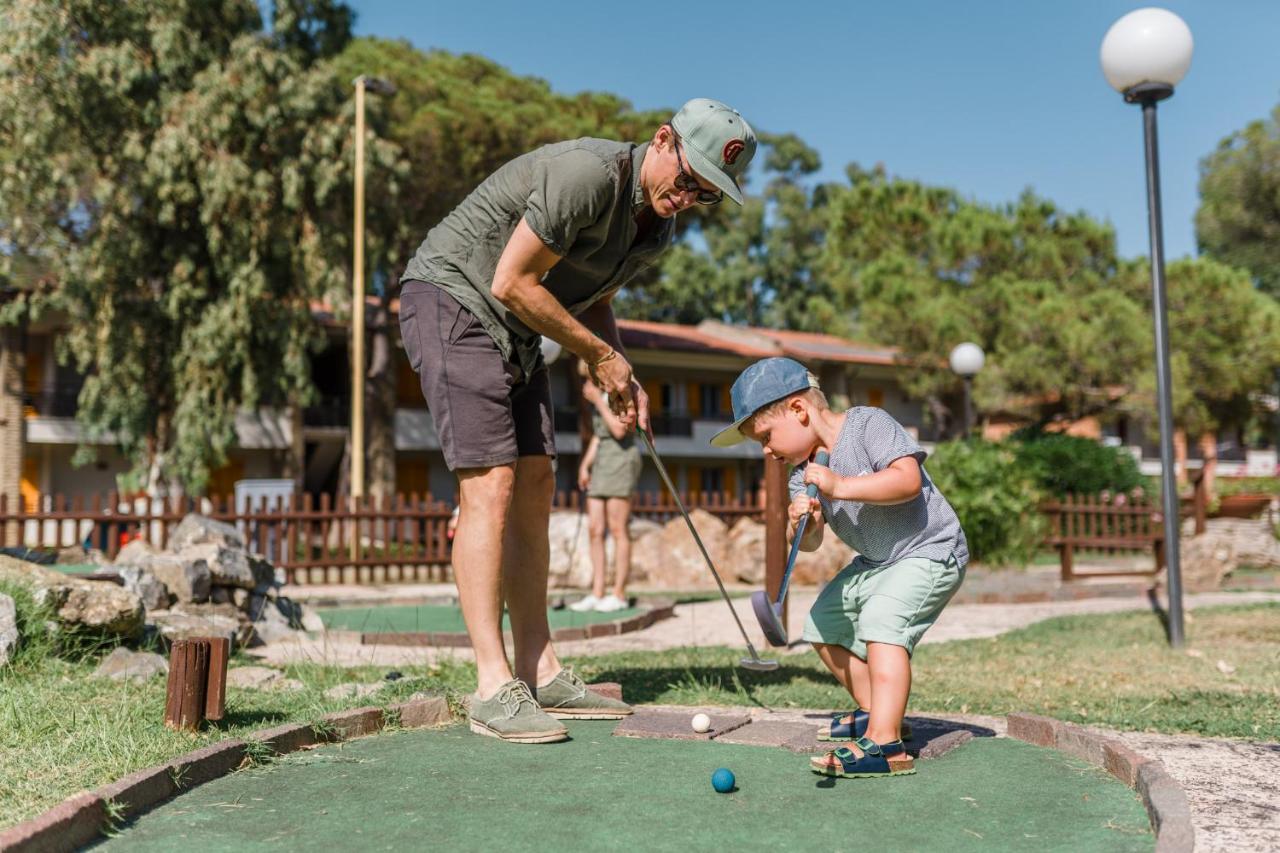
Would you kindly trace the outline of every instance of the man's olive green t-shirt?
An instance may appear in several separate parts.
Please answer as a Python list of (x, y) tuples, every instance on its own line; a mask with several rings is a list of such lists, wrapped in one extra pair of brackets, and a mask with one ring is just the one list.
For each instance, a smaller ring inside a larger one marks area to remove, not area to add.
[(499, 259), (520, 219), (561, 259), (545, 276), (542, 283), (572, 315), (580, 313), (600, 299), (610, 296), (658, 258), (673, 240), (674, 219), (663, 220), (643, 242), (633, 246), (637, 233), (635, 215), (645, 204), (638, 176), (648, 146), (590, 138), (550, 144), (512, 160), (493, 173), (428, 234), (405, 270), (400, 282), (415, 279), (438, 285), (477, 317), (506, 359), (519, 365), (526, 377), (541, 365), (540, 338), (492, 295), (492, 283)]

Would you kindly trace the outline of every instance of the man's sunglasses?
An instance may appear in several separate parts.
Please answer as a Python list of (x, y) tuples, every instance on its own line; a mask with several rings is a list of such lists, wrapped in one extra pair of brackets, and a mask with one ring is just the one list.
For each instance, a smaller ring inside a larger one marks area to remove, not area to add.
[(695, 178), (685, 169), (679, 139), (673, 128), (672, 132), (677, 158), (678, 174), (673, 184), (679, 191), (695, 193), (695, 201), (702, 205), (714, 205), (720, 203), (723, 199), (723, 191), (710, 191), (701, 186)]

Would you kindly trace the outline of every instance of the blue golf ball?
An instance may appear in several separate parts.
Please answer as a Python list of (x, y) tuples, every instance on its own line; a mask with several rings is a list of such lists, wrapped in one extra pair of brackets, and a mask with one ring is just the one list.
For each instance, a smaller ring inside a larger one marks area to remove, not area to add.
[(735, 783), (735, 776), (731, 771), (725, 768), (718, 768), (712, 775), (712, 784), (714, 789), (720, 793), (729, 793), (734, 789)]

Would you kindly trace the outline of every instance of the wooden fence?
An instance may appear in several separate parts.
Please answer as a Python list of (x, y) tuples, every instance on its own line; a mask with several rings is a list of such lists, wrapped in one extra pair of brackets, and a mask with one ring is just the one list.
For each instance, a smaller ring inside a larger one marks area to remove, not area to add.
[[(450, 539), (447, 532), (453, 505), (414, 493), (381, 499), (335, 502), (327, 495), (263, 499), (238, 512), (231, 497), (155, 499), (114, 494), (89, 496), (41, 495), (29, 503), (0, 494), (0, 547), (56, 550), (79, 545), (100, 550), (112, 560), (127, 541), (140, 537), (163, 549), (173, 529), (187, 513), (196, 512), (238, 526), (251, 548), (284, 572), (291, 583), (342, 583), (442, 581), (450, 577)], [(723, 493), (697, 492), (681, 495), (686, 507), (704, 509), (731, 524), (742, 517), (763, 518), (763, 491), (753, 501), (741, 502)], [(662, 523), (676, 516), (679, 510), (669, 494), (640, 493), (632, 500), (635, 517)], [(556, 494), (554, 508), (575, 511), (583, 509), (579, 492)]]

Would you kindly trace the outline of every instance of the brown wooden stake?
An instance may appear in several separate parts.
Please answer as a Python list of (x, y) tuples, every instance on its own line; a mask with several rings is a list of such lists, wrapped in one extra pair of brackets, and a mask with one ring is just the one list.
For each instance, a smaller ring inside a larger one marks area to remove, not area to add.
[(209, 638), (210, 651), (204, 715), (208, 720), (221, 720), (225, 715), (226, 678), (230, 646), (229, 640), (225, 637)]
[[(786, 532), (787, 520), (787, 470), (782, 460), (765, 459), (765, 587), (771, 601), (776, 601), (785, 567), (787, 554)], [(788, 627), (788, 602), (783, 601), (780, 619), (784, 628)]]
[(209, 666), (210, 645), (208, 640), (174, 640), (171, 650), (165, 709), (165, 725), (180, 730), (196, 730), (202, 721), (205, 705)]

